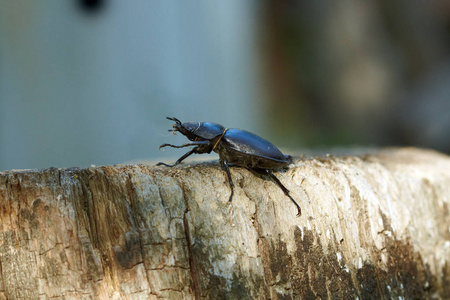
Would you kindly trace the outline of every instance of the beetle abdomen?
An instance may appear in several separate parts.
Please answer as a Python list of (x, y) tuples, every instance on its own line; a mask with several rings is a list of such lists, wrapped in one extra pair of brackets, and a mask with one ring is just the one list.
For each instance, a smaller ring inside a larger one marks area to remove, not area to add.
[(251, 155), (262, 157), (270, 160), (282, 162), (286, 164), (290, 162), (288, 159), (278, 148), (268, 141), (254, 134), (244, 130), (236, 129), (228, 129), (225, 133), (223, 139), (224, 142), (228, 143), (231, 148), (239, 152)]

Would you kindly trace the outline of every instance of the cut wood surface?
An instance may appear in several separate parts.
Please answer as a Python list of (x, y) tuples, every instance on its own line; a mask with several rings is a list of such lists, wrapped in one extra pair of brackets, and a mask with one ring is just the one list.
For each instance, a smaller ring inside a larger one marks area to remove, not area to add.
[(275, 173), (302, 208), (302, 216), (296, 217), (296, 207), (271, 180), (256, 176), (245, 169), (231, 168), (231, 174), (236, 187), (233, 201), (229, 203), (230, 190), (226, 175), (217, 162), (196, 163), (169, 168), (141, 164), (62, 169), (10, 171), (0, 172), (0, 299), (68, 298), (129, 299), (351, 299), (423, 298), (450, 299), (450, 157), (433, 151), (406, 148), (380, 150), (367, 155), (334, 157), (296, 158), (289, 169)]

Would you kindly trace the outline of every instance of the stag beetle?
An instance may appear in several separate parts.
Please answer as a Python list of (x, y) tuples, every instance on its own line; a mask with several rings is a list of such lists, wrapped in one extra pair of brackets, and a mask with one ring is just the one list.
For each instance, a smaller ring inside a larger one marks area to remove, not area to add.
[(234, 193), (234, 185), (230, 173), (229, 166), (235, 166), (244, 167), (257, 174), (267, 175), (275, 182), (297, 207), (298, 211), (297, 217), (301, 215), (301, 209), (295, 200), (291, 197), (290, 192), (278, 179), (271, 171), (288, 166), (292, 161), (291, 155), (283, 155), (281, 151), (271, 143), (264, 139), (254, 134), (247, 131), (238, 129), (226, 128), (219, 124), (206, 122), (190, 122), (182, 123), (177, 119), (168, 117), (166, 118), (175, 122), (175, 123), (169, 131), (175, 133), (178, 131), (188, 138), (192, 142), (178, 146), (167, 144), (163, 144), (159, 148), (167, 147), (180, 148), (191, 146), (196, 146), (181, 157), (172, 165), (161, 162), (157, 164), (172, 167), (177, 165), (192, 154), (201, 154), (215, 152), (219, 154), (219, 161), (222, 168), (226, 171), (231, 190), (229, 201), (231, 201)]

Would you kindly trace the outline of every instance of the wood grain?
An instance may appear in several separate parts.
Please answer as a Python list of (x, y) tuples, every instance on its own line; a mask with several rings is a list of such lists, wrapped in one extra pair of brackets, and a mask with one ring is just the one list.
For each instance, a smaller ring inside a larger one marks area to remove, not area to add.
[(397, 297), (414, 298), (450, 298), (450, 160), (448, 156), (431, 151), (407, 148), (382, 150), (369, 155), (296, 159), (288, 170), (276, 173), (302, 208), (303, 215), (296, 218), (296, 208), (275, 184), (244, 169), (232, 168), (231, 172), (236, 186), (233, 202), (228, 204), (230, 191), (225, 174), (216, 162), (202, 163), (169, 168), (140, 165), (122, 165), (85, 168), (10, 171), (0, 173), (0, 299), (68, 298), (129, 299), (287, 299), (344, 298), (377, 299)]

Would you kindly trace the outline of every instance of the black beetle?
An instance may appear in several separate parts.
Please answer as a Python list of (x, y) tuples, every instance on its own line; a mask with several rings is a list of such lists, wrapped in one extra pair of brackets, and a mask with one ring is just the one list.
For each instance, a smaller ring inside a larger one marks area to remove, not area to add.
[(234, 185), (230, 173), (229, 166), (235, 166), (244, 167), (255, 173), (269, 176), (282, 190), (291, 200), (296, 206), (298, 210), (298, 216), (301, 215), (301, 208), (291, 196), (289, 191), (278, 179), (271, 171), (286, 167), (293, 161), (291, 155), (283, 155), (281, 151), (271, 143), (264, 139), (254, 134), (244, 130), (236, 129), (228, 129), (219, 124), (206, 122), (190, 122), (182, 123), (177, 119), (168, 117), (166, 118), (175, 122), (175, 123), (169, 131), (175, 133), (180, 132), (192, 142), (178, 146), (167, 144), (163, 144), (159, 148), (169, 146), (175, 148), (181, 148), (191, 146), (196, 146), (181, 157), (172, 165), (161, 162), (156, 165), (164, 165), (170, 167), (176, 166), (189, 156), (193, 154), (201, 154), (215, 152), (219, 154), (219, 161), (222, 167), (226, 171), (231, 189), (231, 194), (229, 200), (231, 202), (234, 192)]

